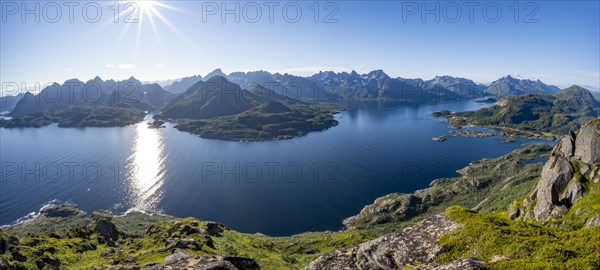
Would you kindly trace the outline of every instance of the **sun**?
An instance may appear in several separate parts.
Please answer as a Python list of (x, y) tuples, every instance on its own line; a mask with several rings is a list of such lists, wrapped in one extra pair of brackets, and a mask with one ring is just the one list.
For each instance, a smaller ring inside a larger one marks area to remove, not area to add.
[[(161, 46), (162, 46), (159, 24), (166, 26), (171, 31), (180, 36), (181, 34), (163, 14), (167, 10), (178, 12), (182, 12), (179, 9), (160, 1), (150, 0), (139, 0), (135, 1), (125, 0), (120, 1), (129, 8), (123, 10), (122, 14), (131, 14), (135, 17), (134, 23), (125, 23), (122, 31), (121, 36), (128, 32), (129, 26), (133, 26), (137, 28), (135, 33), (136, 37), (135, 53), (136, 57), (139, 50), (140, 42), (143, 30), (149, 23), (151, 32), (154, 36), (155, 41)], [(132, 13), (131, 6), (134, 9)]]

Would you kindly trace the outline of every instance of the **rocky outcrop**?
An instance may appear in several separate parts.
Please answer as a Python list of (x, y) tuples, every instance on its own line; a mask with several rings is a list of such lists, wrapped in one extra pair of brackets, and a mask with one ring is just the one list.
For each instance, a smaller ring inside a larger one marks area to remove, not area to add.
[(600, 211), (598, 211), (598, 213), (593, 217), (586, 221), (585, 226), (588, 227), (596, 226), (600, 225)]
[(556, 219), (561, 217), (576, 203), (583, 197), (586, 191), (583, 183), (590, 181), (596, 183), (600, 180), (600, 131), (598, 118), (589, 122), (582, 127), (578, 133), (571, 132), (561, 140), (552, 153), (551, 157), (545, 164), (536, 188), (529, 198), (524, 201), (523, 208), (516, 208), (512, 205), (509, 211), (509, 217), (513, 219), (523, 215), (525, 219), (534, 218), (538, 220), (544, 220), (550, 217)]
[[(439, 238), (457, 228), (459, 224), (441, 214), (437, 214), (422, 221), (414, 225), (393, 233), (388, 234), (376, 239), (357, 245), (334, 251), (326, 254), (313, 261), (306, 269), (310, 270), (333, 269), (401, 269), (407, 266), (414, 266), (417, 262), (420, 264), (429, 264), (433, 263), (435, 256), (442, 251), (442, 247), (436, 242)], [(440, 268), (443, 269), (453, 269), (451, 268)]]
[(40, 214), (41, 214), (47, 217), (67, 217), (81, 215), (85, 214), (84, 212), (78, 209), (76, 205), (70, 204), (66, 204), (62, 205), (49, 205), (45, 207), (40, 210)]
[(154, 270), (188, 269), (201, 270), (256, 270), (260, 269), (257, 263), (252, 259), (240, 257), (232, 256), (204, 255), (195, 255), (179, 252), (167, 257), (164, 263), (155, 265), (149, 269)]
[(119, 237), (120, 234), (118, 230), (115, 225), (111, 222), (104, 219), (99, 219), (92, 227), (93, 231), (94, 231), (101, 235), (106, 242), (108, 243), (116, 241)]
[(594, 121), (583, 126), (577, 135), (575, 143), (575, 149), (574, 154), (575, 158), (586, 164), (591, 164), (600, 165), (600, 130), (598, 121)]
[(570, 186), (574, 184), (569, 184), (573, 176), (573, 169), (569, 161), (562, 155), (555, 154), (545, 165), (543, 169), (541, 178), (534, 193), (537, 203), (534, 208), (534, 214), (537, 220), (542, 220), (550, 216), (553, 211), (567, 203), (571, 205), (577, 201), (563, 201), (564, 197), (560, 195), (567, 190), (567, 186)]

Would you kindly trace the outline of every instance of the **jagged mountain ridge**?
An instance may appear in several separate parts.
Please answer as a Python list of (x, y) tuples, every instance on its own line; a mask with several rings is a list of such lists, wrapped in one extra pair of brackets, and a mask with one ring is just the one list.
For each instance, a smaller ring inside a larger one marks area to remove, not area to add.
[[(446, 76), (437, 76), (430, 80), (399, 78), (392, 78), (382, 70), (376, 70), (363, 74), (359, 74), (355, 71), (347, 72), (322, 71), (311, 76), (304, 77), (288, 74), (272, 73), (265, 71), (233, 72), (227, 75), (219, 68), (204, 76), (205, 81), (215, 76), (222, 76), (244, 88), (248, 87), (254, 84), (260, 84), (281, 94), (295, 99), (323, 101), (328, 100), (393, 100), (417, 103), (477, 98), (488, 95), (503, 96), (513, 94), (518, 95), (535, 92), (558, 93), (558, 87), (547, 85), (542, 82), (515, 78), (510, 76), (503, 77), (486, 86), (465, 78)], [(182, 80), (201, 81), (197, 76), (183, 78)]]
[(530, 93), (541, 92), (551, 94), (555, 94), (559, 92), (560, 88), (550, 85), (545, 84), (539, 80), (533, 81), (535, 80), (523, 79), (515, 78), (509, 75), (497, 80), (493, 82), (485, 88), (484, 92), (491, 95), (498, 96), (503, 96), (520, 95)]
[(99, 76), (86, 82), (75, 79), (68, 80), (61, 84), (55, 83), (43, 89), (36, 96), (30, 93), (26, 94), (16, 105), (9, 115), (16, 117), (27, 115), (38, 111), (45, 110), (53, 111), (64, 109), (69, 107), (92, 106), (117, 106), (151, 111), (160, 109), (165, 103), (173, 97), (173, 94), (166, 91), (156, 83), (150, 84), (143, 84), (138, 80), (133, 77), (126, 80), (119, 81), (109, 80), (104, 81)]

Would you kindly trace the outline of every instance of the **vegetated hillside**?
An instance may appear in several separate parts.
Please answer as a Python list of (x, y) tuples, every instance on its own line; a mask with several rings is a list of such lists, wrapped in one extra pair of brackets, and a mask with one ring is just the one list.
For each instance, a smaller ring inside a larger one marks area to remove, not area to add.
[(256, 140), (285, 139), (306, 134), (311, 131), (320, 131), (336, 125), (337, 121), (333, 117), (334, 107), (330, 105), (309, 103), (286, 97), (260, 85), (253, 85), (249, 89), (245, 89), (221, 76), (215, 76), (205, 82), (199, 82), (167, 104), (161, 113), (155, 117), (177, 122), (176, 128), (208, 138), (231, 140)]
[(10, 114), (14, 119), (8, 120), (0, 120), (0, 127), (39, 127), (55, 122), (62, 127), (94, 127), (123, 126), (136, 123), (142, 120), (146, 111), (156, 111), (174, 96), (156, 84), (143, 84), (134, 78), (117, 82), (112, 80), (105, 81), (98, 77), (85, 83), (75, 79), (67, 81), (61, 85), (56, 83), (43, 89), (39, 94), (35, 95), (28, 92), (19, 100)]
[(455, 126), (463, 126), (468, 124), (498, 128), (508, 134), (541, 136), (551, 138), (557, 138), (572, 130), (576, 130), (584, 123), (600, 115), (600, 102), (594, 99), (589, 91), (578, 86), (571, 86), (554, 95), (536, 93), (517, 96), (510, 96), (502, 98), (493, 106), (475, 111), (442, 114), (438, 112), (437, 116), (450, 118), (450, 123)]

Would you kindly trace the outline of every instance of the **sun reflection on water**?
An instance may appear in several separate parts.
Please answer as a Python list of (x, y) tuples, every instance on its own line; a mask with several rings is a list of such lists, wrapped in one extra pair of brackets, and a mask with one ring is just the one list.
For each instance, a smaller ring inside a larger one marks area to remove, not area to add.
[(129, 203), (133, 209), (148, 212), (156, 212), (158, 205), (162, 198), (163, 192), (162, 187), (164, 182), (165, 168), (164, 163), (163, 138), (160, 130), (148, 128), (146, 122), (141, 122), (136, 125), (136, 136), (132, 153), (128, 160), (131, 165), (128, 173), (129, 195)]

